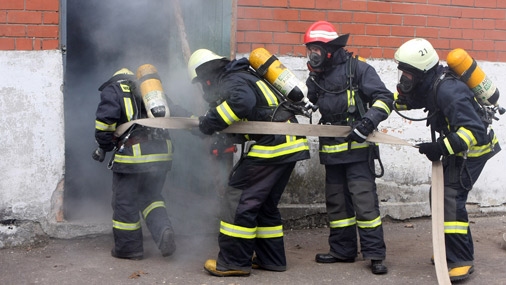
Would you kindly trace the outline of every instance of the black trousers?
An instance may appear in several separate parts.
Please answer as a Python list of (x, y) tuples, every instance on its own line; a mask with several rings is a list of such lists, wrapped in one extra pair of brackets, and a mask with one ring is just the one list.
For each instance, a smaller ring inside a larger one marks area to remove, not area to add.
[(167, 171), (156, 171), (158, 172), (136, 173), (121, 173), (113, 172), (113, 193), (112, 197), (113, 219), (113, 232), (115, 244), (115, 250), (118, 255), (125, 255), (143, 252), (143, 240), (140, 215), (142, 215), (149, 230), (156, 244), (159, 245), (164, 230), (172, 227), (171, 223), (167, 214), (164, 201), (161, 193), (166, 177)]
[(464, 160), (460, 157), (450, 157), (443, 160), (444, 172), (444, 211), (445, 233), (446, 256), (448, 267), (451, 268), (462, 266), (473, 265), (474, 261), (474, 246), (470, 228), (466, 206), (469, 191), (472, 187), (479, 177), (488, 159), (484, 157), (467, 159), (465, 163), (468, 171), (461, 171)]
[(295, 166), (296, 162), (273, 165), (256, 165), (245, 159), (237, 168), (230, 179), (229, 185), (221, 202), (221, 226), (218, 240), (220, 249), (217, 262), (220, 267), (227, 269), (236, 269), (250, 271), (252, 258), (255, 251), (259, 263), (265, 268), (280, 271), (286, 270), (286, 259), (283, 240), (281, 215), (278, 208), (278, 204)]
[(386, 247), (384, 241), (384, 237), (379, 208), (379, 203), (377, 194), (374, 174), (370, 170), (367, 160), (362, 162), (358, 162), (334, 165), (325, 165), (326, 171), (326, 184), (325, 188), (327, 213), (329, 218), (330, 228), (329, 242), (331, 254), (338, 258), (345, 259), (355, 258), (358, 254), (357, 231), (360, 238), (360, 247), (362, 255), (364, 259), (370, 259), (383, 260), (386, 255)]

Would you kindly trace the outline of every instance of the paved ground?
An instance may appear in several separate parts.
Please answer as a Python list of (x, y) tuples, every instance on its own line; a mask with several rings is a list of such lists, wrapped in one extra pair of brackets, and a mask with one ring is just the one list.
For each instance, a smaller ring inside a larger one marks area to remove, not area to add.
[[(121, 260), (110, 257), (110, 250), (113, 243), (112, 236), (108, 235), (89, 238), (66, 240), (52, 239), (36, 247), (25, 247), (0, 250), (0, 284), (227, 284), (347, 284), (437, 284), (434, 268), (430, 261), (431, 253), (431, 228), (430, 219), (417, 219), (403, 222), (384, 221), (387, 249), (388, 274), (381, 276), (372, 275), (368, 267), (369, 263), (361, 260), (351, 264), (317, 264), (314, 260), (315, 253), (328, 251), (327, 238), (328, 229), (314, 229), (286, 231), (285, 236), (288, 265), (288, 270), (282, 273), (254, 270), (250, 277), (229, 277), (223, 278), (210, 276), (203, 269), (204, 260), (215, 257), (218, 252), (216, 234), (202, 234), (197, 236), (177, 235), (178, 249), (174, 255), (168, 258), (162, 258), (149, 236), (145, 236), (145, 259), (140, 261)], [(506, 284), (506, 250), (501, 249), (502, 233), (506, 232), (506, 218), (503, 214), (490, 217), (472, 217), (471, 223), (475, 244), (475, 266), (476, 270), (464, 284)]]

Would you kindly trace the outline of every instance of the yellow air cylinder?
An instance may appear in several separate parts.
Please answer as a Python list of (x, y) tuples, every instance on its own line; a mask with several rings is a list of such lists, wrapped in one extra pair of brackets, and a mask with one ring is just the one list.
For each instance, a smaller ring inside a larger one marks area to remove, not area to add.
[(157, 70), (154, 65), (148, 64), (144, 64), (137, 69), (136, 76), (139, 81), (139, 86), (140, 91), (147, 113), (148, 117), (152, 118), (157, 117), (170, 117), (170, 111), (167, 103), (159, 76)]
[(289, 100), (293, 102), (297, 102), (304, 101), (305, 97), (307, 94), (307, 88), (304, 82), (300, 81), (291, 70), (290, 70), (285, 66), (274, 56), (270, 52), (263, 48), (257, 48), (250, 53), (249, 60), (251, 66)]
[(494, 84), (477, 64), (475, 60), (464, 50), (459, 48), (453, 50), (448, 54), (447, 59), (448, 65), (473, 92), (476, 98), (481, 105), (490, 106), (498, 106), (499, 91)]

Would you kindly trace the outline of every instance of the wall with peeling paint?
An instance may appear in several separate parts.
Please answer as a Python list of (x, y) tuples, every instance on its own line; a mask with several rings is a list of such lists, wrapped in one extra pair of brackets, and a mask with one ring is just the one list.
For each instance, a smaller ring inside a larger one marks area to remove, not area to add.
[(0, 120), (1, 154), (0, 171), (1, 175), (0, 184), (0, 221), (11, 219), (40, 221), (45, 220), (50, 210), (50, 203), (52, 195), (64, 174), (64, 134), (62, 85), (63, 81), (63, 72), (62, 53), (56, 49), (45, 51), (0, 51)]

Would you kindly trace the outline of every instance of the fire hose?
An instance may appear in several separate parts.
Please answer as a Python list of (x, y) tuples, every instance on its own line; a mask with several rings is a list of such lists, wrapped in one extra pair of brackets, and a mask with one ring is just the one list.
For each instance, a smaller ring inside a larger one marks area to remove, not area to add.
[[(434, 258), (437, 279), (439, 284), (451, 284), (450, 282), (446, 260), (446, 255), (444, 233), (444, 186), (443, 167), (441, 161), (437, 161), (432, 163), (432, 180), (431, 184), (432, 188), (431, 195), (432, 235)], [(288, 135), (307, 136), (336, 137), (346, 137), (352, 129), (348, 126), (299, 124), (290, 124), (282, 122), (241, 121), (233, 124), (221, 131), (221, 133), (252, 134)], [(119, 126), (116, 130), (115, 135), (119, 138), (130, 127), (135, 124), (142, 125), (148, 127), (170, 129), (188, 129), (197, 128), (199, 123), (197, 118), (181, 118), (171, 117), (169, 118), (150, 118), (134, 120)], [(414, 146), (414, 145), (402, 139), (376, 131), (367, 136), (367, 141), (374, 143), (380, 143), (409, 146)]]

